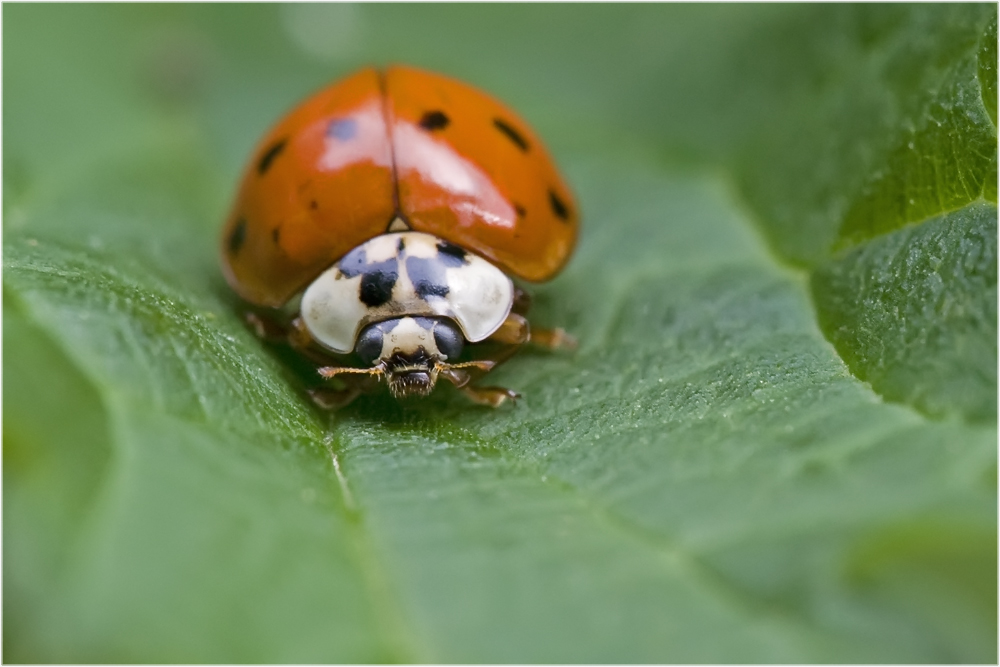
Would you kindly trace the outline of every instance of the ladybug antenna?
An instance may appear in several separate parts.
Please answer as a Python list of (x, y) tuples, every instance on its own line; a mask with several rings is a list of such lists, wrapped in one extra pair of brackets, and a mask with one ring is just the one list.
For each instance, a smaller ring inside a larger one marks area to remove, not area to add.
[(331, 379), (337, 375), (346, 374), (358, 374), (373, 375), (380, 378), (385, 375), (385, 371), (382, 364), (369, 368), (336, 367), (330, 366), (318, 368), (317, 371), (324, 379)]

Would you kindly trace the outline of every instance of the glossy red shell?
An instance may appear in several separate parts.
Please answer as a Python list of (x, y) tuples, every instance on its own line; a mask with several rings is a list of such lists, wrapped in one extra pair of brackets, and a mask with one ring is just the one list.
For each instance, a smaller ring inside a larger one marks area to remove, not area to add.
[(483, 256), (512, 275), (534, 282), (549, 279), (566, 265), (579, 232), (576, 202), (539, 139), (521, 118), (489, 96), (453, 79), (407, 67), (392, 67), (383, 72), (366, 68), (310, 97), (272, 128), (259, 144), (245, 172), (222, 238), (223, 267), (230, 284), (246, 301), (263, 306), (281, 306), (351, 249), (384, 232), (397, 216), (412, 228), (443, 238)]

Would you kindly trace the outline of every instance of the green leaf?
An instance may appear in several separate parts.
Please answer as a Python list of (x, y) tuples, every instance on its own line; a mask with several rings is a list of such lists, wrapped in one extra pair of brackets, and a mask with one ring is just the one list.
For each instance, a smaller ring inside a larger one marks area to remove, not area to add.
[(997, 208), (991, 204), (977, 203), (944, 216), (880, 237), (829, 263), (813, 274), (812, 287), (822, 328), (858, 377), (871, 383), (887, 399), (909, 403), (932, 415), (942, 416), (952, 412), (989, 423), (996, 421), (996, 365), (988, 362), (997, 355), (996, 321), (997, 257)]
[[(996, 8), (991, 6), (323, 5), (12, 5), (5, 8), (4, 298), (4, 659), (25, 662), (988, 662), (996, 660), (996, 189)], [(379, 393), (331, 415), (312, 407), (302, 389), (316, 382), (310, 367), (284, 350), (266, 347), (241, 325), (240, 306), (218, 273), (216, 235), (242, 161), (265, 126), (308, 91), (366, 61), (399, 60), (446, 71), (486, 87), (518, 108), (549, 138), (581, 200), (585, 231), (574, 262), (555, 282), (535, 288), (533, 323), (565, 326), (582, 341), (575, 355), (524, 351), (490, 377), (524, 394), (517, 407), (495, 411), (470, 405), (446, 386), (425, 401), (400, 404)]]

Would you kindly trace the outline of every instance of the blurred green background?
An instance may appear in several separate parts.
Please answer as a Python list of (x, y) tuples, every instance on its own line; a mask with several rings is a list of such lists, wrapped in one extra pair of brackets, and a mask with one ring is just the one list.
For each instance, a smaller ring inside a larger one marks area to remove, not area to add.
[[(997, 14), (996, 5), (7, 5), (4, 18), (4, 661), (24, 662), (996, 662)], [(243, 162), (267, 126), (308, 93), (366, 63), (405, 62), (450, 74), (486, 89), (521, 112), (548, 142), (581, 200), (585, 231), (568, 271), (536, 291), (535, 322), (564, 325), (582, 340), (576, 355), (522, 354), (495, 375), (526, 397), (515, 409), (490, 412), (442, 389), (425, 402), (398, 405), (384, 395), (365, 397), (343, 412), (324, 415), (303, 398), (310, 371), (249, 335), (216, 265), (216, 236)]]

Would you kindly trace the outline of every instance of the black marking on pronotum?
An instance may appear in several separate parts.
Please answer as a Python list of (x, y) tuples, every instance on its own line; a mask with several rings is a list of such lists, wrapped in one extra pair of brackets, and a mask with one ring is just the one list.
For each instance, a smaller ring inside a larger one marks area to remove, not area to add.
[(419, 121), (419, 126), (428, 131), (433, 131), (443, 129), (451, 122), (448, 116), (439, 110), (426, 112)]
[(422, 299), (425, 299), (431, 296), (435, 296), (443, 298), (447, 296), (450, 290), (447, 285), (436, 284), (428, 282), (418, 282), (414, 284), (416, 294)]
[(515, 203), (514, 207), (518, 217), (522, 217), (522, 218), (526, 216), (526, 209), (522, 205)]
[(326, 132), (327, 137), (334, 138), (343, 141), (348, 141), (355, 138), (357, 134), (357, 121), (351, 117), (344, 119), (334, 119), (328, 124)]
[(277, 227), (273, 229), (271, 234), (273, 242), (276, 244), (278, 244), (280, 240), (280, 228)]
[(549, 198), (551, 207), (556, 216), (565, 221), (569, 221), (569, 211), (566, 205), (553, 190), (549, 190)]
[(467, 252), (462, 248), (446, 241), (439, 241), (436, 247), (438, 251), (440, 261), (447, 266), (452, 267), (458, 267), (468, 263), (466, 256)]
[(401, 254), (404, 252), (405, 248), (405, 240), (402, 236), (398, 240), (397, 249), (397, 253)]
[(416, 325), (425, 330), (431, 333), (439, 320), (432, 318), (418, 316), (410, 317)]
[(410, 256), (405, 259), (407, 272), (416, 294), (420, 299), (425, 299), (430, 296), (446, 297), (449, 292), (443, 262), (433, 259)]
[(361, 280), (359, 294), (361, 301), (367, 306), (371, 308), (383, 305), (391, 300), (393, 288), (398, 278), (398, 266), (395, 260), (381, 262), (366, 270), (363, 274)]
[(235, 253), (238, 252), (244, 243), (246, 238), (246, 228), (247, 224), (245, 220), (241, 218), (237, 223), (230, 235), (228, 241), (228, 246), (231, 253)]
[(367, 256), (364, 248), (356, 248), (343, 257), (338, 264), (338, 268), (343, 275), (348, 278), (352, 278), (361, 274), (366, 270), (367, 262)]
[(523, 151), (526, 152), (529, 150), (529, 145), (526, 139), (512, 126), (500, 118), (494, 118), (493, 122), (494, 126), (506, 136)]
[(278, 141), (271, 145), (259, 160), (257, 167), (259, 175), (264, 175), (269, 169), (273, 162), (283, 151), (287, 144), (287, 138)]

